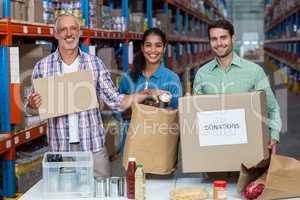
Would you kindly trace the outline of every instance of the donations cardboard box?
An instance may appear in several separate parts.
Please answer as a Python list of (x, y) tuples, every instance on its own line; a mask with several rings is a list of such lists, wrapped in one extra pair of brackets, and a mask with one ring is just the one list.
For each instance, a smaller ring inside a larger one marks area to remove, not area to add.
[(256, 163), (269, 157), (269, 153), (267, 146), (269, 139), (269, 131), (267, 126), (266, 101), (265, 93), (261, 91), (255, 91), (257, 92), (228, 94), (189, 96), (182, 97), (179, 101), (180, 134), (181, 140), (183, 172), (210, 172), (233, 171), (239, 171), (242, 163)]
[(34, 90), (41, 95), (42, 103), (39, 109), (39, 115), (42, 120), (50, 118), (64, 115), (88, 110), (93, 109), (99, 106), (94, 83), (93, 79), (93, 75), (91, 70), (83, 71), (54, 76), (45, 78), (35, 79), (33, 81)]

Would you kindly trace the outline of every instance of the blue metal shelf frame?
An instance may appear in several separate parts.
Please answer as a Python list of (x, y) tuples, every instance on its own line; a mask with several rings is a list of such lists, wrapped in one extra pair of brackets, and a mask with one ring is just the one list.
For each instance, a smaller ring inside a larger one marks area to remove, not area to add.
[[(1, 98), (0, 99), (0, 133), (9, 133), (12, 131), (11, 128), (11, 123), (10, 118), (11, 120), (10, 105), (10, 91), (9, 87), (10, 83), (9, 77), (9, 47), (0, 46), (0, 60), (2, 64), (1, 66), (0, 64), (0, 84), (1, 82), (0, 94)], [(14, 160), (8, 160), (4, 158), (2, 160), (2, 172), (3, 178), (2, 182), (3, 186), (3, 195), (4, 197), (13, 198), (15, 197), (15, 181), (14, 164)]]
[(152, 7), (153, 7), (152, 4), (153, 6), (152, 2), (153, 4), (152, 0), (147, 0), (147, 12), (146, 10), (147, 16), (147, 22), (148, 28), (152, 28), (153, 27), (153, 23), (152, 10), (153, 10)]
[(3, 16), (6, 17), (10, 17), (10, 0), (3, 0)]
[(83, 18), (85, 22), (85, 25), (88, 27), (90, 27), (90, 23), (89, 12), (89, 0), (81, 0), (82, 10)]
[[(10, 98), (9, 83), (10, 85), (9, 76), (9, 64), (8, 57), (9, 59), (8, 47), (0, 47), (0, 58), (2, 65), (2, 69), (0, 65), (0, 76), (1, 88), (0, 97), (1, 95), (0, 102), (0, 132), (11, 132), (11, 125), (10, 118), (11, 120), (10, 111)], [(14, 160), (8, 160), (4, 158), (2, 160), (2, 174), (3, 178), (2, 183), (3, 187), (3, 191), (2, 193), (3, 197), (11, 198), (15, 198), (15, 173)], [(3, 0), (3, 17), (10, 17), (10, 0)]]
[[(179, 34), (179, 30), (180, 16), (180, 9), (178, 8), (176, 8), (175, 24), (175, 29), (177, 33), (178, 34)], [(176, 60), (179, 61), (180, 59), (180, 46), (179, 42), (176, 42)]]
[[(168, 18), (169, 12), (169, 7), (168, 3), (165, 2), (163, 6), (163, 10), (166, 18), (167, 16)], [(170, 50), (167, 44), (165, 50), (164, 59), (165, 63), (168, 63), (168, 53)]]
[[(128, 41), (126, 41), (126, 42), (122, 44), (122, 54), (123, 52), (122, 59), (123, 63), (122, 64), (122, 68), (124, 72), (127, 72), (128, 70), (129, 61), (128, 60)], [(125, 28), (126, 32), (128, 29), (128, 20), (129, 16), (128, 9), (128, 0), (122, 0), (122, 14), (124, 18)]]

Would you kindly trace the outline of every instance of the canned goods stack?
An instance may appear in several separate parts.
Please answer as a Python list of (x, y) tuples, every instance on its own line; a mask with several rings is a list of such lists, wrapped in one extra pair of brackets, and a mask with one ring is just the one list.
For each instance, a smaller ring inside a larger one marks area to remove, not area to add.
[(51, 0), (43, 0), (43, 11), (44, 9), (43, 15), (43, 19), (44, 23), (50, 24), (54, 23), (55, 16), (54, 14), (54, 10), (55, 10), (53, 6), (53, 4)]
[(74, 1), (56, 1), (51, 3), (53, 3), (54, 11), (54, 16), (56, 17), (62, 14), (67, 13), (71, 13), (79, 19), (80, 23), (80, 25), (85, 25), (84, 19), (82, 18), (81, 3), (80, 1), (76, 0)]

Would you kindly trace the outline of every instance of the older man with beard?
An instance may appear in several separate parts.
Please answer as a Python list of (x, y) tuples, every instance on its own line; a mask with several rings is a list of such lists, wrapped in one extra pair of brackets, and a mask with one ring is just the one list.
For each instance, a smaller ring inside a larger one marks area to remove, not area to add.
[(269, 147), (272, 153), (276, 153), (276, 146), (279, 140), (279, 133), (281, 129), (281, 121), (278, 104), (275, 98), (264, 70), (259, 65), (239, 57), (233, 50), (235, 38), (233, 25), (229, 22), (225, 20), (218, 20), (209, 25), (208, 32), (211, 48), (215, 55), (215, 59), (214, 59), (200, 68), (195, 77), (193, 88), (193, 93), (197, 95), (200, 94), (236, 93), (241, 92), (248, 92), (258, 90), (263, 90), (266, 92), (267, 100), (268, 124), (270, 130), (271, 140)]
[[(78, 19), (71, 14), (64, 14), (57, 17), (54, 28), (55, 32), (54, 35), (58, 42), (58, 47), (56, 51), (38, 62), (33, 69), (32, 79), (42, 78), (62, 74), (86, 70), (88, 69), (92, 70), (97, 94), (103, 100), (114, 110), (121, 111), (127, 109), (134, 101), (141, 102), (146, 98), (146, 92), (130, 95), (120, 95), (117, 91), (110, 77), (110, 74), (103, 62), (98, 57), (90, 55), (81, 51), (79, 47), (80, 29), (80, 25)], [(108, 154), (105, 145), (105, 138), (103, 126), (99, 108), (94, 109), (67, 115), (48, 119), (48, 141), (51, 151), (92, 151), (94, 160), (94, 176), (107, 177), (111, 175), (111, 171), (108, 158)], [(32, 89), (32, 91), (28, 98), (26, 106), (27, 111), (32, 114), (37, 114), (37, 109), (41, 106), (42, 102), (41, 96)]]

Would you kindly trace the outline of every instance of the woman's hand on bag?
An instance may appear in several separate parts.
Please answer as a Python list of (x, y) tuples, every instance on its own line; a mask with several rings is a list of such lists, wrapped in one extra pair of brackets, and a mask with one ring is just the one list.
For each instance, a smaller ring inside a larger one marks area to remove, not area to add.
[(272, 154), (276, 154), (277, 150), (277, 147), (278, 141), (274, 139), (271, 139), (270, 143), (269, 143), (268, 147), (270, 150)]

